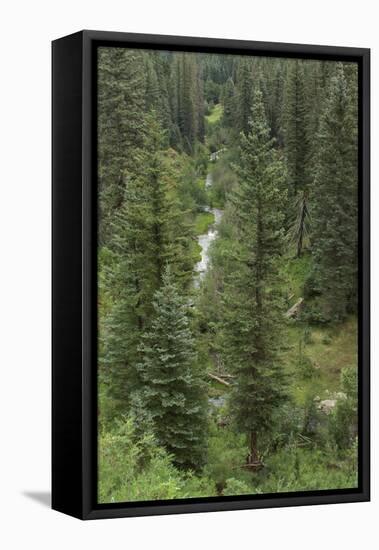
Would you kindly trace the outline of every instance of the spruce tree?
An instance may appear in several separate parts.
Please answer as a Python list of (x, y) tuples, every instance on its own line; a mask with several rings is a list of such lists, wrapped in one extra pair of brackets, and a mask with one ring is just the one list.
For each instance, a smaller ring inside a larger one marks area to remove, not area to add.
[(283, 62), (282, 60), (278, 61), (275, 65), (271, 62), (267, 68), (268, 74), (266, 77), (268, 81), (268, 85), (267, 85), (269, 93), (267, 113), (268, 124), (270, 128), (272, 137), (275, 137), (277, 147), (283, 145), (282, 121), (283, 115), (283, 105), (284, 85)]
[(285, 168), (275, 149), (266, 120), (261, 91), (255, 90), (248, 134), (241, 136), (240, 159), (237, 168), (239, 183), (231, 197), (235, 224), (234, 245), (229, 253), (229, 262), (233, 267), (226, 277), (223, 296), (223, 314), (222, 327), (225, 342), (223, 355), (226, 366), (236, 376), (230, 400), (230, 409), (237, 428), (248, 436), (250, 448), (249, 462), (254, 463), (258, 460), (259, 436), (268, 432), (272, 426), (274, 412), (286, 398), (285, 381), (280, 358), (280, 328), (283, 322), (283, 305), (279, 289), (280, 282), (278, 265), (283, 249), (283, 218), (282, 209), (286, 192), (283, 188), (285, 177)]
[(228, 127), (233, 127), (235, 123), (235, 86), (233, 81), (230, 77), (225, 84), (223, 88), (222, 98), (223, 108), (223, 123)]
[(98, 71), (99, 76), (98, 85), (98, 151), (99, 217), (99, 236), (101, 244), (107, 244), (111, 235), (110, 225), (114, 214), (122, 204), (126, 180), (137, 170), (136, 157), (136, 152), (142, 145), (146, 135), (145, 118), (145, 75), (141, 68), (143, 64), (143, 52), (121, 48), (99, 48)]
[(236, 127), (239, 132), (243, 131), (246, 135), (249, 131), (249, 120), (251, 116), (254, 80), (253, 79), (253, 68), (251, 59), (244, 57), (239, 62), (237, 71), (236, 94)]
[[(151, 302), (154, 291), (159, 285), (158, 269), (155, 257), (155, 244), (152, 232), (152, 210), (150, 192), (144, 177), (134, 177), (127, 180), (122, 207), (114, 215), (111, 245), (117, 259), (116, 267), (107, 285), (112, 286), (114, 304), (111, 313), (105, 321), (101, 334), (103, 340), (101, 362), (104, 366), (109, 382), (109, 391), (116, 404), (116, 408), (123, 412), (128, 411), (131, 393), (137, 388), (139, 382), (135, 366), (139, 358), (138, 349), (142, 332), (150, 320), (152, 312)], [(141, 151), (139, 156), (142, 165), (147, 156)]]
[(311, 185), (316, 166), (317, 144), (317, 135), (319, 131), (320, 118), (326, 95), (326, 90), (324, 87), (323, 71), (324, 61), (313, 61), (307, 63), (304, 68), (305, 86), (306, 99), (307, 121), (307, 131), (309, 138), (309, 142), (307, 162), (307, 169), (309, 176), (307, 180)]
[(149, 415), (157, 440), (174, 458), (176, 465), (183, 468), (197, 469), (203, 464), (205, 447), (206, 421), (206, 407), (205, 386), (201, 379), (196, 361), (195, 342), (190, 328), (188, 300), (180, 295), (169, 267), (166, 267), (163, 277), (162, 286), (154, 295), (154, 317), (150, 327), (143, 334), (139, 349), (142, 359), (137, 368), (141, 379), (141, 387), (138, 393), (138, 398)]
[(296, 213), (295, 218), (290, 228), (289, 234), (290, 240), (296, 245), (296, 257), (300, 258), (302, 254), (306, 238), (308, 238), (310, 234), (310, 220), (308, 192), (306, 190), (298, 193), (295, 203), (295, 209)]
[(287, 161), (289, 180), (289, 197), (296, 196), (298, 192), (304, 190), (309, 182), (309, 174), (307, 170), (307, 164), (309, 157), (309, 143), (307, 131), (308, 116), (308, 112), (306, 100), (305, 79), (305, 75), (302, 61), (298, 60), (290, 60), (288, 67), (285, 88), (285, 107), (283, 116), (284, 136), (284, 141)]
[(145, 167), (144, 177), (148, 180), (149, 196), (149, 207), (151, 211), (151, 237), (154, 249), (154, 255), (159, 285), (162, 280), (165, 265), (169, 264), (176, 283), (182, 291), (187, 291), (192, 282), (193, 276), (193, 269), (196, 259), (196, 252), (193, 246), (193, 241), (195, 237), (193, 225), (187, 220), (187, 213), (183, 207), (178, 196), (178, 185), (175, 168), (170, 164), (170, 157), (165, 157), (165, 151), (161, 151), (162, 139), (162, 130), (153, 115), (150, 119), (150, 131), (149, 144), (145, 147), (148, 151), (149, 162)]
[(163, 56), (161, 52), (150, 52), (146, 54), (146, 67), (145, 71), (146, 87), (146, 107), (147, 111), (154, 110), (157, 118), (162, 128), (166, 130), (164, 138), (165, 144), (169, 144), (169, 139), (173, 129), (173, 121), (170, 107), (168, 86), (169, 84), (169, 65), (167, 59)]
[(174, 121), (180, 132), (184, 149), (187, 153), (192, 154), (194, 150), (195, 140), (204, 140), (204, 124), (203, 117), (204, 113), (203, 86), (201, 78), (200, 80), (199, 67), (195, 54), (183, 53), (175, 56), (172, 68), (172, 73), (170, 85), (172, 93), (172, 99), (171, 101)]
[(169, 261), (172, 266), (172, 274), (181, 290), (187, 290), (192, 281), (193, 264), (192, 227), (184, 222), (183, 210), (176, 197), (175, 185), (170, 176), (170, 171), (163, 158), (164, 154), (161, 149), (162, 131), (155, 117), (152, 113), (146, 119), (148, 131), (143, 148), (138, 152), (136, 160), (141, 167), (140, 173), (127, 180), (122, 207), (115, 214), (110, 245), (117, 259), (117, 269), (109, 283), (114, 299), (113, 309), (104, 326), (102, 363), (108, 368), (110, 383), (110, 391), (121, 408), (125, 411), (130, 407), (130, 396), (138, 386), (139, 380), (136, 365), (140, 357), (138, 349), (142, 333), (150, 324), (153, 313), (153, 296), (162, 283), (164, 266)]
[(314, 277), (316, 289), (320, 294), (321, 313), (325, 319), (342, 320), (348, 312), (356, 310), (357, 248), (358, 170), (357, 123), (357, 85), (354, 75), (351, 84), (347, 81), (343, 65), (339, 63), (335, 77), (332, 78), (321, 121), (318, 143), (317, 167), (312, 200), (312, 253), (314, 261)]

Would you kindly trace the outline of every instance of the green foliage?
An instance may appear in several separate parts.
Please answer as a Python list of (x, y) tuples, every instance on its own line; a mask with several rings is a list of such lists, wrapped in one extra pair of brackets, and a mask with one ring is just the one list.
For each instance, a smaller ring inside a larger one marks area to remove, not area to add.
[(317, 372), (310, 358), (305, 355), (301, 355), (299, 358), (298, 362), (297, 367), (298, 372), (301, 378), (306, 379), (311, 379), (317, 375)]
[[(308, 325), (306, 325), (303, 332), (303, 340), (304, 344), (310, 344), (313, 342), (312, 335), (312, 330), (310, 326)], [(324, 340), (325, 336), (323, 339)]]
[(356, 369), (350, 368), (344, 368), (341, 373), (341, 391), (339, 398), (330, 418), (330, 429), (332, 438), (339, 449), (345, 449), (351, 447), (357, 436), (358, 393), (357, 380), (357, 374)]
[(225, 485), (226, 485), (223, 491), (223, 496), (246, 495), (252, 494), (252, 487), (247, 483), (237, 479), (233, 478), (227, 478)]
[(253, 70), (251, 58), (247, 57), (243, 57), (238, 64), (236, 86), (236, 127), (239, 132), (249, 133), (250, 129), (250, 120), (252, 116), (253, 96), (254, 79), (253, 78)]
[(175, 464), (185, 468), (198, 469), (203, 463), (205, 458), (206, 414), (206, 405), (204, 387), (196, 362), (197, 358), (188, 318), (188, 302), (179, 295), (169, 268), (163, 274), (162, 288), (154, 294), (154, 316), (150, 328), (144, 332), (139, 350), (143, 359), (137, 366), (141, 379), (141, 386), (137, 393), (142, 402), (142, 408), (146, 410), (153, 424), (153, 429), (158, 441), (174, 458)]
[(208, 454), (207, 461), (204, 471), (206, 476), (214, 480), (219, 493), (223, 491), (227, 484), (227, 479), (231, 476), (231, 472), (235, 472), (241, 469), (241, 466), (245, 463), (248, 452), (248, 447), (244, 435), (238, 434), (231, 430), (218, 427), (212, 422), (210, 426)]
[(178, 187), (178, 194), (181, 202), (186, 209), (194, 216), (203, 209), (205, 204), (207, 203), (207, 199), (204, 186), (198, 177), (193, 164), (189, 162), (185, 162), (183, 168), (183, 172), (181, 175), (181, 180)]
[(229, 193), (231, 193), (236, 183), (236, 175), (231, 166), (234, 159), (228, 151), (224, 151), (221, 155), (218, 161), (213, 164), (210, 172), (212, 176), (212, 185), (209, 193), (210, 197), (210, 202), (213, 207), (224, 208)]
[(307, 109), (303, 61), (299, 60), (290, 60), (288, 64), (285, 88), (285, 106), (283, 115), (284, 127), (284, 139), (290, 185), (290, 196), (296, 195), (298, 191), (304, 190), (309, 182), (310, 173), (307, 169), (307, 163), (309, 152), (309, 143), (307, 129)]
[(288, 447), (267, 458), (265, 469), (259, 472), (257, 485), (260, 492), (265, 493), (322, 490), (332, 487), (336, 489), (357, 487), (357, 472), (353, 461), (348, 456), (336, 462), (334, 453), (317, 448), (305, 449)]
[[(312, 259), (310, 253), (306, 252), (298, 259), (291, 248), (282, 259), (281, 271), (284, 282), (284, 285), (286, 293), (286, 307), (289, 308), (295, 304), (301, 297), (305, 300), (303, 305), (307, 304), (307, 295), (305, 291), (305, 282), (312, 267)], [(302, 309), (300, 316), (301, 318), (303, 310)]]
[(98, 167), (100, 218), (99, 233), (102, 244), (109, 240), (109, 230), (114, 214), (123, 202), (125, 182), (130, 175), (137, 169), (138, 163), (136, 153), (143, 145), (146, 136), (145, 85), (145, 73), (139, 69), (144, 62), (143, 52), (120, 48), (99, 48), (98, 115), (98, 142), (99, 162)]
[(211, 212), (201, 212), (203, 213), (199, 213), (196, 217), (195, 224), (195, 232), (197, 235), (201, 235), (206, 233), (211, 225), (214, 223), (215, 217), (214, 219), (214, 214)]
[(205, 98), (208, 103), (214, 103), (212, 104), (218, 103), (220, 94), (220, 84), (211, 79), (207, 79), (204, 83), (204, 94)]
[(215, 494), (215, 487), (211, 480), (204, 477), (199, 478), (190, 473), (185, 475), (177, 470), (172, 464), (171, 458), (163, 448), (158, 446), (155, 438), (150, 432), (136, 438), (136, 432), (131, 418), (118, 422), (113, 430), (101, 433), (99, 439), (99, 501), (107, 503), (153, 500), (160, 500), (201, 496), (209, 496)]
[(317, 376), (318, 373), (312, 361), (306, 353), (305, 350), (305, 346), (312, 343), (312, 334), (309, 326), (306, 326), (299, 340), (298, 349), (298, 354), (296, 364), (296, 371), (298, 375), (301, 379), (311, 379)]
[[(136, 441), (132, 420), (118, 422), (116, 429), (99, 435), (99, 502), (113, 502), (154, 499), (159, 498), (173, 498), (178, 489), (179, 480), (175, 478), (175, 471), (165, 451), (157, 446), (152, 434), (146, 434)], [(140, 469), (143, 461), (147, 467)]]
[(307, 192), (303, 191), (297, 194), (295, 202), (296, 215), (291, 225), (289, 233), (289, 238), (296, 246), (296, 257), (300, 258), (302, 254), (306, 239), (309, 239), (310, 229), (310, 217), (308, 205), (308, 196)]
[(100, 336), (103, 343), (101, 359), (108, 372), (110, 390), (124, 412), (128, 409), (131, 392), (138, 388), (140, 381), (136, 368), (140, 355), (139, 346), (142, 333), (150, 324), (153, 313), (152, 301), (155, 291), (161, 286), (164, 266), (169, 262), (174, 278), (183, 290), (192, 282), (192, 273), (194, 261), (194, 251), (192, 245), (192, 229), (183, 216), (181, 205), (176, 195), (170, 166), (163, 157), (161, 150), (160, 128), (154, 117), (150, 117), (149, 122), (150, 133), (145, 142), (145, 148), (139, 151), (139, 160), (145, 170), (129, 180), (125, 188), (123, 204), (114, 216), (110, 246), (116, 257), (115, 273), (108, 283), (112, 290), (114, 301), (112, 309), (101, 327)]
[(214, 124), (220, 120), (223, 114), (223, 109), (221, 104), (216, 104), (213, 108), (209, 115), (209, 116), (206, 117), (208, 124)]
[[(98, 142), (99, 230), (98, 271), (99, 362), (99, 495), (102, 502), (221, 496), (353, 487), (357, 485), (357, 229), (357, 65), (320, 61), (99, 48)], [(192, 284), (201, 249), (196, 236), (206, 233), (215, 219), (209, 208), (221, 209), (222, 216), (208, 250), (209, 266), (199, 285)], [(305, 299), (297, 315), (287, 320), (284, 313), (301, 298)], [(208, 374), (224, 377), (227, 386), (208, 378)], [(325, 399), (335, 404), (326, 413), (321, 406)], [(205, 185), (207, 174), (211, 174), (211, 185)]]
[[(225, 344), (222, 350), (226, 367), (237, 375), (231, 397), (231, 412), (239, 430), (255, 439), (257, 435), (270, 429), (273, 410), (280, 405), (285, 397), (285, 384), (280, 357), (280, 326), (282, 319), (282, 303), (279, 290), (278, 261), (283, 249), (282, 215), (281, 211), (284, 195), (281, 186), (285, 170), (274, 149), (265, 117), (261, 92), (256, 90), (249, 125), (249, 134), (241, 134), (240, 164), (236, 168), (240, 180), (230, 198), (232, 204), (235, 231), (233, 246), (230, 250), (232, 270), (226, 274), (223, 298), (223, 311), (222, 328)], [(256, 454), (256, 442), (251, 441), (251, 454)]]
[[(170, 85), (171, 93), (171, 100), (174, 122), (179, 131), (184, 150), (189, 154), (193, 153), (196, 140), (204, 141), (204, 104), (202, 84), (200, 78), (199, 67), (193, 54), (182, 53), (178, 53), (173, 60)], [(177, 146), (173, 140), (172, 142), (173, 146)]]
[(264, 94), (264, 99), (266, 114), (272, 137), (275, 138), (277, 144), (283, 146), (283, 122), (285, 109), (283, 103), (284, 97), (285, 75), (285, 67), (287, 64), (280, 61), (262, 59), (260, 64), (261, 66), (261, 84)]
[(319, 313), (327, 320), (343, 320), (349, 312), (356, 310), (357, 286), (357, 180), (358, 176), (357, 151), (357, 104), (356, 97), (347, 81), (342, 64), (339, 64), (336, 76), (332, 79), (322, 116), (318, 138), (318, 162), (315, 179), (312, 204), (313, 229), (312, 234), (312, 252), (314, 260), (314, 288), (321, 296), (318, 302)]
[(222, 95), (223, 113), (223, 122), (225, 126), (230, 127), (234, 126), (235, 122), (236, 100), (236, 92), (234, 83), (232, 79), (233, 78), (229, 78), (224, 86)]

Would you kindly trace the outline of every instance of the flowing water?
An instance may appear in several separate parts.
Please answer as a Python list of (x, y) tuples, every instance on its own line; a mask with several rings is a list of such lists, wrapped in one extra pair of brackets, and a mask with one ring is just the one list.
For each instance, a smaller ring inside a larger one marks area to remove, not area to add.
[[(218, 232), (217, 227), (221, 220), (223, 214), (223, 210), (216, 208), (210, 208), (208, 207), (204, 210), (210, 212), (214, 215), (214, 222), (208, 229), (207, 233), (198, 236), (198, 242), (201, 248), (201, 260), (196, 265), (195, 269), (196, 271), (196, 275), (194, 279), (194, 286), (199, 288), (201, 281), (205, 275), (208, 268), (209, 260), (209, 248), (212, 242), (217, 238)], [(210, 406), (217, 410), (225, 405), (226, 399), (225, 395), (212, 398), (210, 396), (208, 399)], [(212, 186), (212, 176), (209, 172), (206, 177), (205, 188), (208, 189)]]
[[(215, 220), (213, 224), (209, 227), (207, 233), (198, 236), (198, 242), (201, 248), (201, 259), (196, 265), (195, 269), (197, 273), (195, 281), (195, 286), (199, 286), (200, 281), (204, 276), (207, 270), (209, 262), (209, 256), (208, 251), (211, 244), (216, 238), (218, 234), (217, 227), (223, 215), (223, 211), (219, 209), (215, 208), (206, 208), (205, 211), (211, 212), (214, 216)], [(212, 178), (211, 174), (207, 174), (206, 180), (205, 187), (208, 188), (212, 186)]]

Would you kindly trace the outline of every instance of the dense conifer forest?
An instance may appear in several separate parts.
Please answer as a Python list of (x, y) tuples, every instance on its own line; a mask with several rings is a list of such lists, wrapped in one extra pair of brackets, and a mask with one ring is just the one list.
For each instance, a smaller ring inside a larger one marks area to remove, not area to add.
[(115, 47), (98, 50), (98, 308), (99, 502), (110, 502), (271, 493), (357, 487), (357, 288), (358, 100), (357, 67), (354, 63), (125, 49)]

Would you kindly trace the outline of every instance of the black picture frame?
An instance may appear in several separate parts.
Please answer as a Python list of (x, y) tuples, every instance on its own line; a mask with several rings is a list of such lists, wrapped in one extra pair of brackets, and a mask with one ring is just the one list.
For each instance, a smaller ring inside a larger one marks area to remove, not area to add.
[[(370, 239), (370, 49), (274, 43), (233, 40), (136, 34), (84, 30), (52, 42), (52, 116), (53, 250), (52, 335), (52, 508), (81, 519), (89, 519), (290, 506), (366, 501), (370, 500), (370, 256)], [(96, 498), (97, 470), (96, 331), (96, 242), (97, 236), (96, 213), (97, 202), (96, 185), (96, 48), (102, 45), (136, 48), (330, 60), (357, 61), (359, 68), (359, 386), (359, 488), (347, 489), (213, 498), (196, 498), (167, 501), (135, 502), (116, 504), (98, 504)]]

